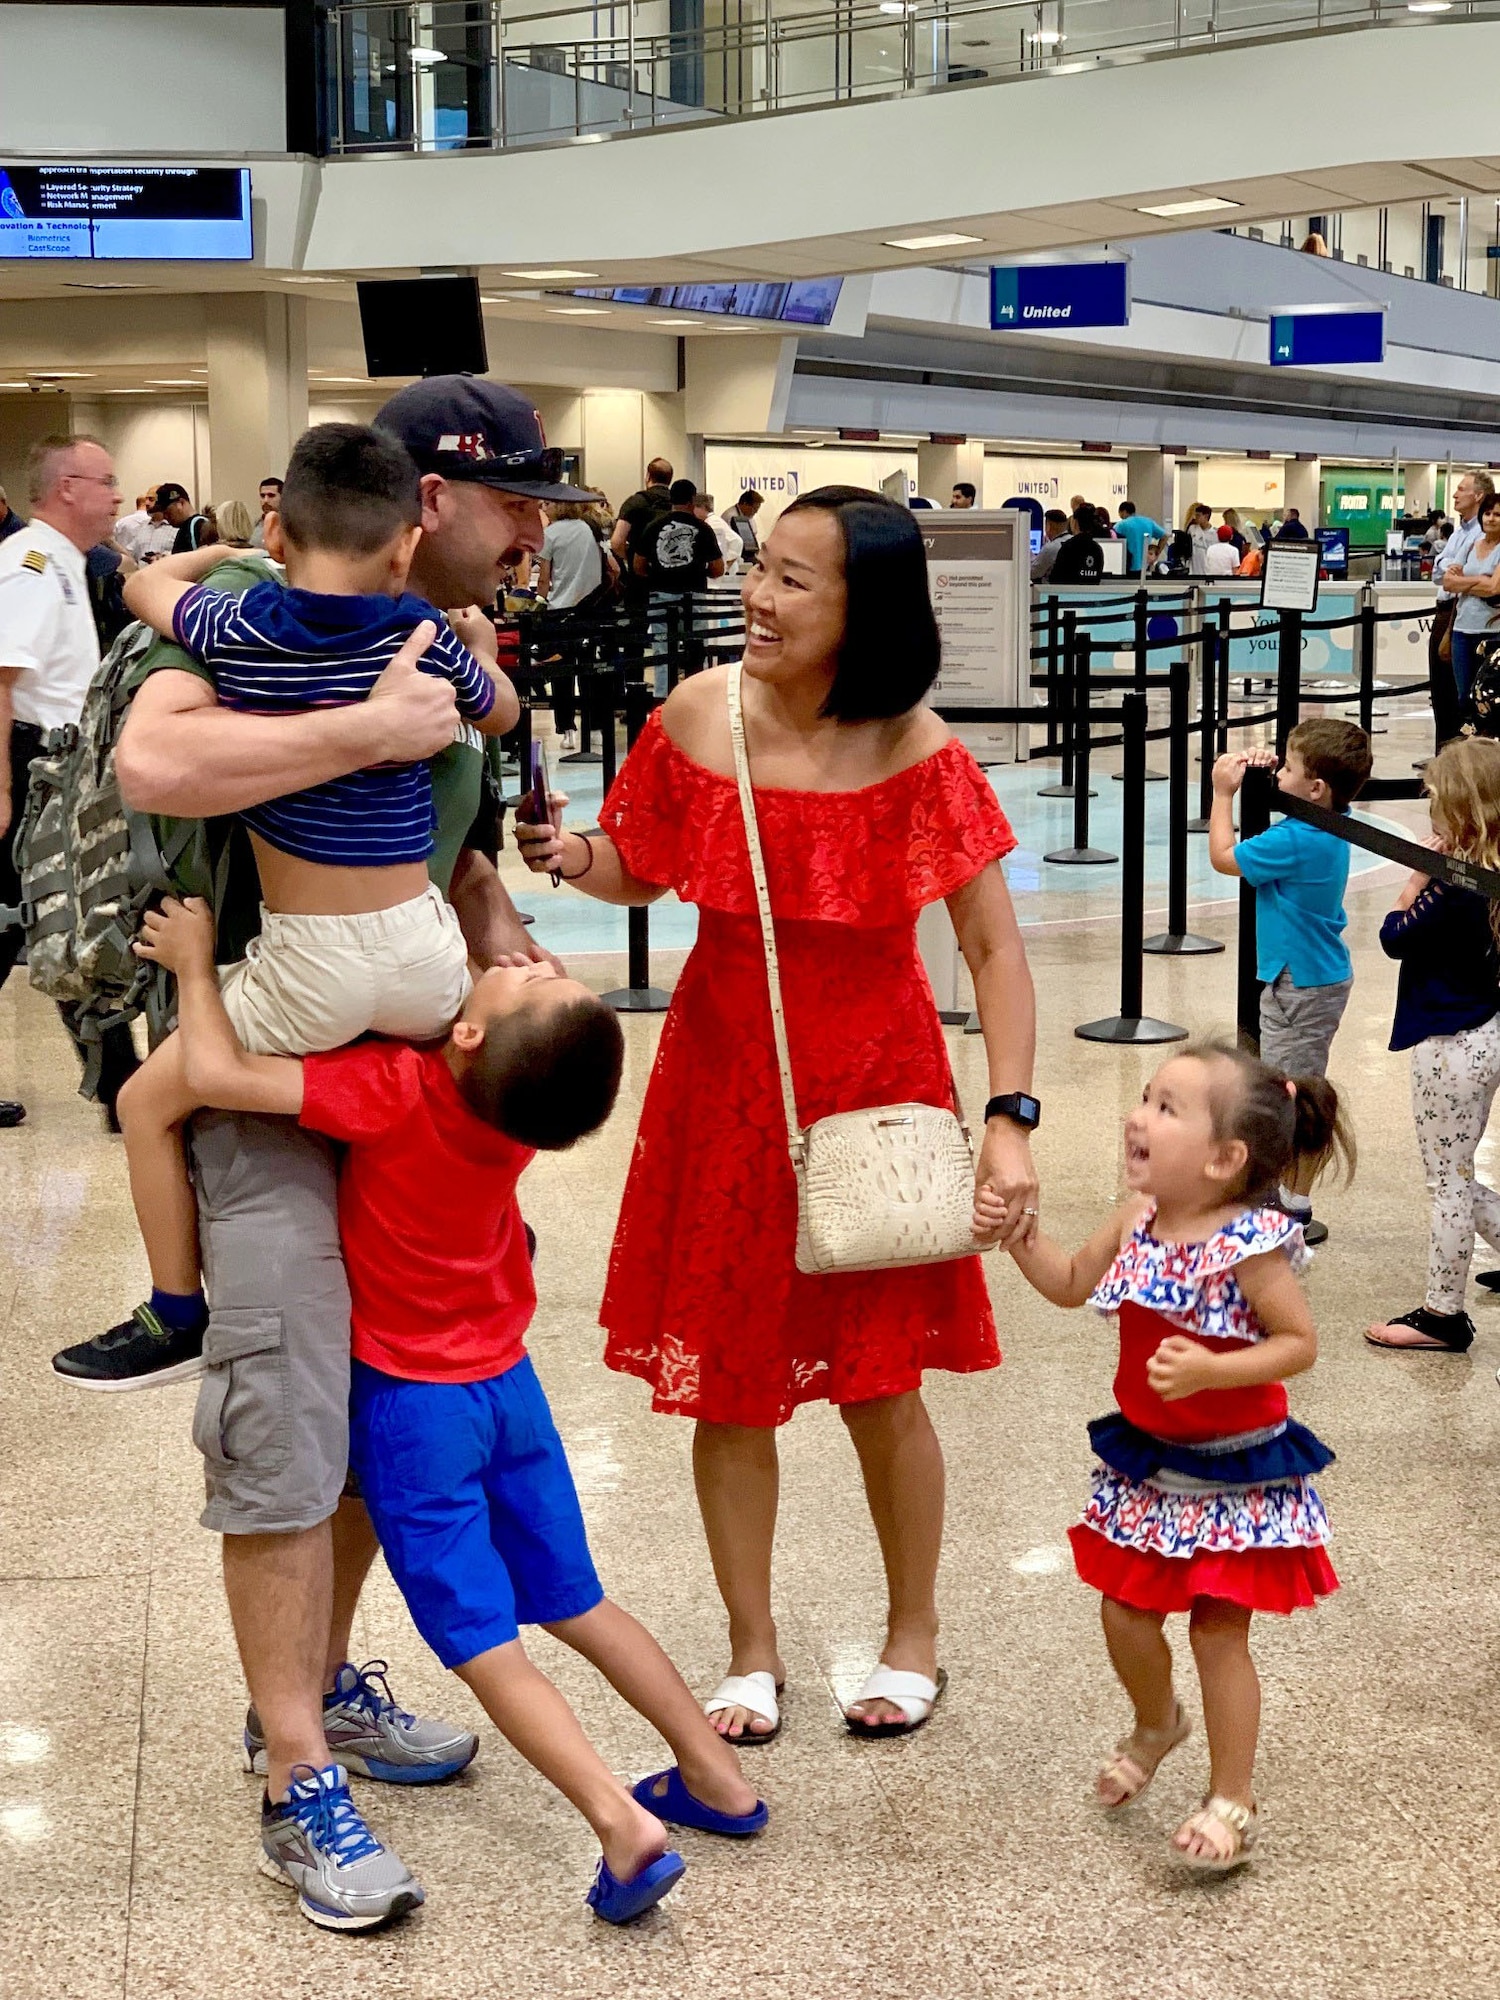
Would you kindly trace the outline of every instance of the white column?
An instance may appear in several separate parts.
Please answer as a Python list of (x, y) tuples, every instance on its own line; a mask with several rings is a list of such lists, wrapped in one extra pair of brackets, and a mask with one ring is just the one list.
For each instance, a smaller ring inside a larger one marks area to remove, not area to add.
[(1425, 513), (1435, 505), (1436, 484), (1438, 468), (1435, 462), (1413, 462), (1404, 467), (1405, 506), (1408, 514)]
[(1311, 534), (1320, 524), (1321, 464), (1319, 458), (1288, 460), (1285, 470), (1285, 508), (1297, 508), (1302, 523)]
[(1174, 516), (1173, 475), (1176, 461), (1157, 451), (1129, 452), (1127, 459), (1127, 495), (1139, 513), (1169, 527), (1179, 525)]
[(276, 293), (220, 294), (204, 300), (210, 443), (214, 489), (211, 499), (241, 498), (258, 517), (257, 488), (263, 477), (283, 474), (293, 445), (308, 423), (308, 398), (305, 300)]

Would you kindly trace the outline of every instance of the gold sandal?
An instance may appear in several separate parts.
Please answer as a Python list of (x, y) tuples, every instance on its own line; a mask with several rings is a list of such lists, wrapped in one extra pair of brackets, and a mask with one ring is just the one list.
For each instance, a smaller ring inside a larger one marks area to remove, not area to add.
[[(1258, 1832), (1258, 1809), (1214, 1794), (1177, 1829), (1170, 1842), (1174, 1859), (1181, 1865), (1200, 1871), (1226, 1873), (1250, 1860)], [(1210, 1831), (1215, 1822), (1231, 1835), (1231, 1844), (1227, 1853), (1189, 1854), (1178, 1845), (1178, 1836), (1191, 1831), (1217, 1843), (1217, 1835)]]
[[(1099, 1802), (1105, 1811), (1114, 1812), (1139, 1800), (1149, 1788), (1162, 1762), (1175, 1749), (1187, 1740), (1191, 1732), (1191, 1724), (1179, 1701), (1175, 1722), (1167, 1732), (1144, 1732), (1137, 1730), (1118, 1744), (1113, 1755), (1101, 1768), (1096, 1779), (1096, 1790), (1108, 1778), (1125, 1788), (1121, 1796), (1111, 1802), (1099, 1797)], [(1147, 1765), (1139, 1753), (1141, 1736), (1164, 1736), (1166, 1740), (1154, 1762)]]

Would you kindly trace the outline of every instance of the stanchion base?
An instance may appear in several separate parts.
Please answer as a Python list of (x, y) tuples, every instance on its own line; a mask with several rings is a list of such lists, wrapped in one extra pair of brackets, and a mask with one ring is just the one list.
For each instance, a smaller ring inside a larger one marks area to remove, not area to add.
[(961, 1010), (939, 1009), (939, 1020), (941, 1025), (946, 1026), (965, 1027), (972, 1017), (969, 1011)]
[[(1148, 767), (1144, 774), (1145, 781), (1149, 783), (1165, 783), (1170, 781), (1168, 773)], [(1124, 783), (1124, 773), (1123, 771), (1112, 774), (1112, 782)]]
[(1075, 1037), (1094, 1042), (1121, 1044), (1158, 1044), (1188, 1039), (1188, 1030), (1155, 1018), (1114, 1016), (1075, 1027)]
[(1211, 822), (1206, 818), (1196, 818), (1189, 821), (1186, 830), (1191, 834), (1205, 834), (1209, 832)]
[(982, 1032), (982, 1027), (977, 1010), (969, 1014), (964, 1023), (964, 1033), (969, 1034), (978, 1034)]
[(1153, 935), (1145, 940), (1142, 947), (1143, 951), (1155, 955), (1213, 955), (1222, 953), (1226, 948), (1222, 942), (1199, 934), (1167, 932)]
[[(1038, 789), (1036, 797), (1046, 799), (1052, 798), (1072, 800), (1076, 795), (1076, 786), (1062, 783)], [(1087, 795), (1090, 799), (1098, 797), (1097, 792), (1091, 789)]]
[(1106, 865), (1116, 863), (1119, 858), (1116, 854), (1089, 847), (1058, 850), (1043, 855), (1044, 862), (1059, 865)]
[(649, 986), (642, 989), (631, 988), (617, 989), (601, 996), (605, 1003), (618, 1012), (655, 1014), (667, 1011), (671, 1003), (671, 995), (661, 990)]
[(599, 765), (603, 761), (601, 753), (592, 751), (578, 751), (564, 754), (558, 761), (558, 766), (573, 765)]

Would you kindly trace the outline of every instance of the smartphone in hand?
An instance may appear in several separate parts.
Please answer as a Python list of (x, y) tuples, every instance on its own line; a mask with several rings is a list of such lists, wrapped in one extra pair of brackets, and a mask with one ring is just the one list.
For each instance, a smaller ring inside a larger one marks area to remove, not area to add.
[[(530, 792), (526, 817), (531, 823), (538, 826), (556, 824), (551, 803), (551, 788), (544, 747), (533, 739), (531, 747)], [(562, 879), (560, 870), (551, 870), (550, 878), (554, 886), (559, 886)]]

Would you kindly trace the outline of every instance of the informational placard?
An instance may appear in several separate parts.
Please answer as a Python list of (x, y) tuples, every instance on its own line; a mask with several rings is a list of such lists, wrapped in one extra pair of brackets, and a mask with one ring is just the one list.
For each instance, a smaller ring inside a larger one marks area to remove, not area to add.
[(991, 328), (998, 330), (1115, 326), (1128, 325), (1130, 304), (1129, 263), (1122, 260), (1092, 262), (995, 266), (991, 272)]
[(1339, 366), (1379, 363), (1385, 359), (1384, 313), (1380, 308), (1296, 308), (1272, 315), (1270, 322), (1270, 362), (1272, 366)]
[(190, 167), (11, 166), (0, 167), (0, 259), (25, 260), (244, 261), (253, 255), (249, 172), (246, 168)]
[[(918, 517), (927, 553), (930, 589), (942, 644), (942, 669), (931, 699), (943, 711), (1023, 705), (1028, 697), (1022, 691), (1021, 663), (1029, 651), (1029, 540), (1027, 519), (1014, 510), (952, 512), (933, 510)], [(1011, 761), (1016, 754), (1016, 726), (984, 724), (964, 736), (981, 759)]]
[(1316, 609), (1322, 552), (1317, 540), (1303, 541), (1274, 541), (1266, 546), (1261, 581), (1260, 606), (1264, 609), (1310, 613)]

